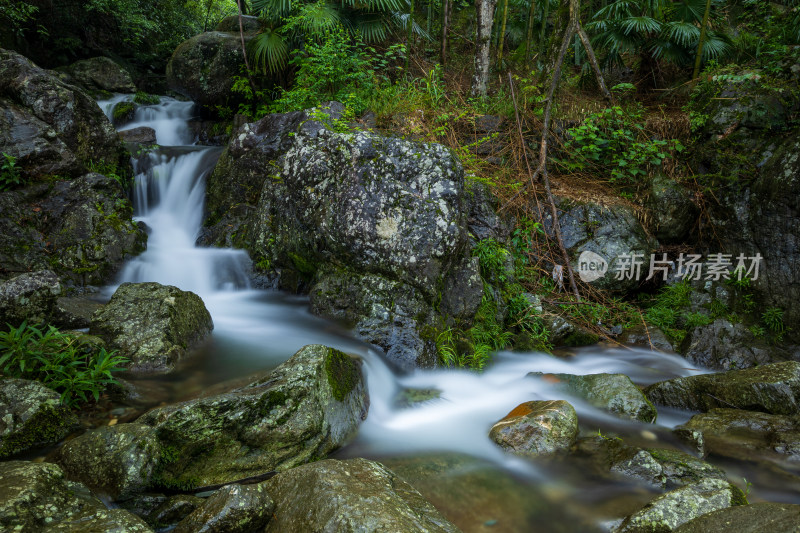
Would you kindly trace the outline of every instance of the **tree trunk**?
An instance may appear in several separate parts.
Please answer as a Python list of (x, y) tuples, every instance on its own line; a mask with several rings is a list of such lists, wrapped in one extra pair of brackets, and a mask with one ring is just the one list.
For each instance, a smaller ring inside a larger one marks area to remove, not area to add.
[(446, 63), (447, 45), (447, 41), (450, 22), (450, 15), (452, 0), (443, 0), (443, 7), (442, 5), (443, 13), (442, 29), (441, 52), (441, 63), (443, 67)]
[(411, 51), (411, 47), (413, 36), (414, 11), (415, 7), (415, 0), (410, 0), (410, 7), (408, 23), (407, 30), (407, 36), (406, 55), (405, 66), (406, 74), (408, 74)]
[(699, 76), (700, 68), (702, 61), (702, 54), (705, 42), (708, 21), (710, 14), (711, 0), (706, 0), (705, 12), (702, 20), (698, 46), (692, 78), (695, 79)]
[(243, 14), (243, 9), (246, 9), (244, 0), (237, 0), (238, 12), (238, 16), (240, 31), (241, 44), (244, 62), (245, 64), (247, 77), (252, 95), (251, 108), (254, 114), (255, 114), (258, 105), (256, 97), (256, 87), (252, 77), (252, 73), (250, 68), (246, 50), (243, 29), (243, 22), (242, 18)]
[(490, 50), (491, 36), (493, 24), (493, 18), (497, 0), (475, 0), (476, 14), (476, 36), (475, 67), (471, 89), (472, 96), (485, 96), (488, 90), (490, 63)]
[(547, 24), (548, 15), (549, 15), (550, 0), (544, 0), (544, 8), (541, 23), (539, 42), (540, 48), (540, 53), (544, 52), (544, 47), (546, 46), (545, 35)]
[(501, 23), (500, 25), (498, 39), (498, 65), (500, 65), (503, 57), (505, 35), (507, 22), (508, 10), (508, 0), (503, 0), (503, 6)]
[(531, 55), (533, 34), (533, 30), (536, 4), (535, 0), (530, 0), (530, 5), (528, 22), (526, 40), (526, 65), (529, 66)]

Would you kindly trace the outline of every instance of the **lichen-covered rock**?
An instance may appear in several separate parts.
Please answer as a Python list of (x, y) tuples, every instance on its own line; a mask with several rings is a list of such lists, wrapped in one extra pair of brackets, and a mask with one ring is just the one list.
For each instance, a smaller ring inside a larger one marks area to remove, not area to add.
[(492, 426), (489, 437), (502, 448), (516, 454), (526, 456), (537, 456), (557, 453), (566, 451), (575, 443), (578, 433), (578, 418), (574, 408), (567, 402), (560, 400), (556, 401), (533, 401), (522, 404), (515, 408), (504, 418)]
[(24, 177), (55, 176), (77, 177), (85, 172), (85, 165), (90, 161), (101, 161), (122, 168), (129, 168), (128, 158), (113, 128), (94, 100), (76, 87), (65, 83), (49, 71), (40, 68), (18, 53), (0, 49), (0, 125), (9, 125), (0, 129), (0, 151), (15, 157)]
[(312, 531), (348, 531), (357, 532), (390, 531), (412, 531), (424, 533), (456, 532), (461, 531), (445, 518), (410, 485), (380, 464), (366, 459), (351, 459), (346, 461), (326, 460), (295, 468), (279, 474), (264, 484), (276, 505), (275, 515), (266, 528), (267, 533), (288, 533)]
[(800, 406), (800, 362), (789, 361), (752, 368), (713, 374), (706, 374), (677, 378), (653, 384), (644, 390), (646, 396), (657, 405), (697, 411), (707, 411), (711, 409), (732, 407), (739, 409), (765, 412), (775, 414), (795, 414)]
[(171, 370), (177, 361), (206, 338), (213, 328), (212, 319), (199, 296), (190, 292), (152, 282), (142, 283), (123, 283), (116, 291), (108, 304), (93, 315), (90, 333), (102, 337), (111, 349), (119, 350), (120, 354), (129, 359), (128, 368), (135, 371), (147, 372)]
[(53, 314), (56, 301), (62, 290), (58, 277), (51, 270), (44, 270), (14, 277), (5, 282), (0, 282), (0, 329), (4, 329), (7, 323), (16, 328), (25, 320), (32, 325), (40, 324), (48, 321)]
[(676, 428), (676, 433), (680, 436), (691, 436), (691, 444), (700, 444), (700, 453), (719, 453), (726, 456), (734, 448), (741, 450), (740, 456), (745, 457), (756, 452), (770, 452), (782, 455), (792, 461), (800, 461), (800, 415), (774, 415), (760, 412), (737, 409), (721, 408), (693, 416), (690, 420)]
[(20, 379), (1, 379), (0, 384), (0, 458), (15, 454), (37, 446), (55, 444), (67, 436), (77, 425), (77, 418), (71, 410), (61, 404), (59, 394), (38, 382)]
[(622, 374), (611, 374), (604, 373), (600, 374), (575, 375), (569, 374), (546, 374), (550, 382), (557, 381), (570, 393), (585, 399), (594, 406), (611, 412), (622, 418), (644, 422), (653, 423), (657, 417), (657, 412), (655, 408), (638, 387), (626, 376)]
[[(643, 273), (642, 280), (646, 277), (651, 253), (655, 251), (658, 244), (656, 240), (648, 236), (632, 208), (624, 205), (605, 206), (594, 203), (578, 203), (570, 200), (562, 199), (557, 201), (563, 242), (569, 254), (572, 267), (578, 276), (578, 260), (582, 252), (592, 252), (603, 258), (608, 266), (604, 276), (590, 282), (595, 288), (619, 291), (629, 291), (635, 289), (640, 283), (635, 274), (618, 279), (620, 270), (625, 264), (619, 257), (640, 254), (637, 261), (641, 261)], [(553, 232), (551, 214), (544, 212), (544, 227), (549, 236)]]
[(271, 373), (245, 386), (226, 393), (154, 409), (137, 421), (152, 426), (167, 454), (163, 457), (157, 482), (165, 486), (195, 487), (228, 482), (276, 470), (280, 471), (322, 458), (348, 441), (356, 432), (368, 409), (368, 398), (360, 361), (334, 349), (319, 345), (308, 345)]
[(229, 32), (238, 33), (242, 28), (245, 34), (246, 33), (258, 32), (261, 28), (261, 24), (257, 16), (244, 15), (242, 16), (235, 15), (226, 17), (219, 22), (214, 30), (221, 32)]
[(0, 193), (0, 271), (13, 272), (25, 272), (49, 269), (55, 272), (63, 281), (78, 284), (101, 284), (109, 280), (127, 258), (144, 250), (146, 241), (146, 232), (131, 219), (133, 211), (120, 182), (94, 172), (73, 180), (31, 185), (20, 190)]
[(90, 59), (80, 60), (62, 69), (69, 74), (71, 82), (90, 92), (103, 91), (117, 93), (136, 93), (136, 87), (128, 71), (107, 57), (95, 57)]
[(589, 457), (593, 465), (601, 474), (610, 472), (615, 475), (641, 481), (650, 486), (670, 489), (710, 478), (726, 480), (724, 471), (693, 456), (676, 450), (651, 448), (643, 449), (629, 445), (617, 438), (597, 436), (579, 440), (571, 457)]
[(199, 507), (207, 501), (196, 496), (184, 494), (179, 494), (168, 497), (164, 497), (164, 502), (157, 506), (144, 516), (145, 520), (150, 524), (156, 527), (168, 527), (178, 523), (191, 514)]
[(656, 238), (667, 243), (677, 243), (682, 242), (689, 232), (697, 223), (698, 208), (692, 199), (692, 193), (675, 181), (663, 175), (657, 175), (652, 181), (645, 205), (649, 213), (653, 232)]
[(646, 505), (640, 510), (627, 517), (620, 525), (613, 530), (614, 533), (667, 533), (673, 531), (681, 525), (704, 514), (728, 507), (746, 504), (746, 499), (742, 491), (725, 480), (714, 478), (709, 478), (685, 485), (659, 496)]
[(59, 467), (53, 464), (18, 461), (0, 462), (0, 529), (24, 533), (61, 532), (76, 533), (152, 533), (151, 529), (136, 516), (122, 509), (110, 510), (81, 484), (67, 481)]
[(236, 484), (228, 485), (218, 490), (213, 494), (199, 507), (180, 522), (174, 530), (174, 533), (248, 533), (262, 530), (272, 516), (275, 506), (266, 489), (265, 483), (253, 485), (240, 485)]
[(702, 533), (732, 531), (739, 533), (795, 533), (800, 530), (800, 505), (781, 503), (760, 502), (752, 504), (726, 508), (702, 515), (686, 523), (675, 529), (675, 533)]
[(97, 493), (109, 497), (113, 500), (123, 500), (147, 489), (162, 458), (162, 450), (151, 427), (140, 424), (121, 424), (113, 426), (105, 426), (86, 433), (66, 443), (59, 451), (57, 461), (70, 479), (81, 482)]
[[(166, 68), (167, 81), (171, 89), (202, 105), (213, 107), (217, 105), (236, 107), (243, 99), (231, 92), (234, 82), (234, 76), (239, 76), (244, 65), (241, 40), (237, 28), (236, 33), (217, 31), (201, 33), (185, 41), (176, 48)], [(249, 42), (254, 34), (245, 35), (245, 42)]]
[(53, 315), (53, 322), (58, 328), (75, 329), (82, 329), (90, 327), (92, 315), (101, 308), (103, 304), (86, 296), (69, 296), (57, 298)]
[(649, 349), (667, 352), (673, 352), (674, 348), (672, 344), (663, 332), (659, 329), (653, 326), (637, 325), (623, 331), (616, 340), (622, 344), (628, 344), (638, 346), (642, 346)]

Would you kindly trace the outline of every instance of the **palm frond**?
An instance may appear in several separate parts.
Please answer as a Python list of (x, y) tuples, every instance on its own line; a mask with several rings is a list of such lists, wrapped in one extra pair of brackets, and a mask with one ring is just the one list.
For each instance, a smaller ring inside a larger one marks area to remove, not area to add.
[(252, 12), (259, 14), (265, 13), (263, 14), (282, 16), (288, 14), (292, 8), (292, 4), (291, 0), (252, 0)]
[(268, 28), (257, 35), (248, 45), (248, 52), (253, 61), (254, 67), (260, 71), (274, 73), (286, 67), (288, 56), (288, 45), (284, 37), (276, 31)]
[(666, 39), (681, 46), (686, 47), (696, 46), (699, 40), (700, 33), (700, 29), (693, 24), (686, 22), (666, 22), (663, 27), (662, 33)]
[(387, 34), (386, 29), (386, 25), (383, 19), (378, 18), (359, 19), (356, 24), (356, 31), (360, 34), (364, 41), (368, 43), (381, 41), (385, 39)]
[(622, 21), (621, 22), (621, 27), (626, 34), (635, 33), (633, 32), (642, 34), (647, 33), (655, 33), (661, 31), (661, 23), (651, 17), (643, 16), (638, 17), (631, 17)]

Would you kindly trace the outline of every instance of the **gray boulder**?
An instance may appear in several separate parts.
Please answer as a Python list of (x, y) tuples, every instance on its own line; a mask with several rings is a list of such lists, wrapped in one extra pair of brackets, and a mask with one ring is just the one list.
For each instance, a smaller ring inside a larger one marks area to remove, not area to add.
[(242, 28), (245, 33), (251, 33), (258, 32), (261, 28), (261, 24), (256, 16), (245, 15), (241, 16), (241, 25), (240, 22), (240, 18), (237, 14), (232, 16), (226, 17), (219, 22), (216, 27), (215, 30), (219, 32), (227, 32), (238, 33)]
[(711, 409), (732, 407), (739, 409), (765, 412), (775, 414), (795, 414), (800, 406), (800, 363), (791, 361), (771, 364), (747, 369), (677, 378), (653, 384), (644, 390), (645, 395), (655, 404), (689, 410), (706, 411)]
[(127, 511), (120, 509), (110, 510), (81, 484), (67, 481), (59, 467), (53, 464), (18, 461), (0, 462), (0, 526), (3, 530), (25, 533), (61, 532), (70, 533), (152, 533), (151, 529), (139, 518)]
[(117, 350), (130, 360), (128, 368), (138, 372), (169, 371), (190, 350), (207, 338), (213, 328), (212, 319), (199, 296), (191, 292), (181, 290), (176, 287), (150, 283), (124, 283), (115, 292), (108, 304), (93, 315), (90, 333), (105, 339), (110, 349)]
[(38, 382), (20, 379), (1, 379), (0, 384), (0, 459), (39, 446), (55, 444), (67, 436), (78, 424), (77, 418), (71, 410), (61, 404), (59, 394)]
[(356, 432), (359, 424), (366, 417), (368, 399), (360, 362), (336, 350), (318, 345), (311, 345), (302, 349), (271, 373), (245, 386), (226, 393), (154, 409), (137, 421), (152, 427), (166, 453), (162, 458), (156, 482), (165, 487), (196, 487), (229, 482), (277, 470), (282, 471), (304, 463), (317, 460), (345, 444)]
[(655, 237), (661, 241), (668, 243), (679, 243), (683, 241), (690, 231), (698, 222), (699, 209), (692, 199), (692, 193), (675, 181), (663, 175), (657, 175), (652, 181), (645, 205), (650, 216), (650, 223)]
[(262, 530), (272, 516), (275, 506), (266, 489), (265, 483), (254, 485), (240, 485), (236, 484), (228, 485), (218, 490), (213, 494), (199, 507), (180, 522), (174, 530), (174, 533), (248, 533)]
[(714, 478), (709, 478), (685, 485), (659, 496), (647, 504), (640, 510), (625, 518), (619, 526), (613, 529), (613, 533), (667, 533), (673, 531), (683, 524), (707, 513), (734, 506), (746, 504), (746, 499), (740, 489), (725, 480)]
[(653, 326), (637, 325), (623, 331), (616, 340), (622, 344), (627, 344), (637, 346), (641, 346), (653, 350), (663, 351), (668, 353), (674, 351), (673, 345), (661, 330)]
[(32, 325), (40, 324), (48, 321), (53, 314), (57, 299), (62, 290), (58, 277), (51, 270), (46, 270), (27, 274), (23, 274), (12, 278), (5, 282), (0, 282), (0, 329), (5, 329), (6, 323), (16, 327), (25, 321)]
[(0, 127), (0, 139), (0, 151), (15, 157), (24, 177), (61, 176), (76, 177), (85, 172), (85, 165), (90, 161), (96, 161), (124, 169), (130, 169), (128, 158), (111, 125), (94, 100), (76, 87), (65, 83), (49, 71), (40, 68), (21, 55), (14, 52), (0, 49)]
[(155, 144), (157, 139), (155, 130), (151, 128), (142, 126), (142, 127), (133, 128), (121, 131), (119, 133), (120, 138), (127, 143), (150, 144)]
[(800, 529), (800, 505), (781, 503), (762, 502), (722, 509), (705, 514), (686, 523), (673, 531), (677, 533), (700, 533), (730, 531), (735, 531), (739, 533), (797, 533)]
[(107, 57), (96, 57), (78, 61), (62, 69), (69, 74), (70, 82), (90, 92), (103, 91), (115, 93), (136, 93), (136, 87), (128, 71)]
[(461, 531), (445, 518), (410, 485), (380, 464), (366, 459), (351, 459), (346, 461), (326, 460), (295, 468), (279, 474), (264, 484), (276, 505), (275, 515), (264, 530), (269, 533), (284, 533), (312, 531), (344, 531), (361, 532), (386, 531), (411, 531), (427, 533), (454, 532)]
[(518, 455), (534, 457), (567, 451), (576, 441), (578, 433), (578, 417), (573, 407), (567, 402), (560, 400), (556, 401), (531, 401), (518, 406), (490, 429), (489, 437), (502, 448)]

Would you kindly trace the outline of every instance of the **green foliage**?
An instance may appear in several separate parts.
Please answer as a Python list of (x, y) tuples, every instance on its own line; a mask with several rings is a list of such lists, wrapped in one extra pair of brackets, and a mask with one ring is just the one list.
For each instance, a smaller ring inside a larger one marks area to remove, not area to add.
[[(647, 322), (659, 328), (674, 342), (680, 342), (686, 336), (686, 329), (679, 324), (680, 313), (681, 309), (689, 305), (692, 289), (686, 280), (676, 284), (664, 287), (656, 297), (652, 305), (646, 310), (645, 315)], [(699, 318), (696, 314), (689, 320), (698, 325), (706, 319)]]
[(557, 161), (566, 172), (578, 172), (591, 169), (596, 173), (605, 174), (611, 182), (620, 182), (624, 184), (635, 183), (649, 173), (650, 169), (661, 166), (664, 160), (672, 156), (672, 152), (681, 152), (684, 148), (678, 140), (655, 140), (648, 137), (643, 127), (643, 110), (639, 105), (626, 109), (616, 106), (589, 115), (582, 124), (568, 130), (568, 139), (565, 145), (566, 157)]
[(133, 100), (136, 104), (145, 105), (154, 105), (160, 103), (160, 97), (156, 95), (149, 94), (143, 91), (137, 91), (135, 95)]
[(506, 270), (507, 261), (509, 257), (509, 251), (503, 247), (494, 238), (487, 238), (477, 242), (473, 249), (473, 256), (478, 257), (481, 273), (484, 279), (496, 279), (502, 283), (506, 282), (508, 278)]
[(4, 152), (2, 154), (3, 158), (2, 165), (0, 165), (0, 191), (11, 189), (13, 187), (22, 184), (23, 180), (18, 167), (16, 165), (16, 158)]
[(111, 178), (118, 182), (124, 187), (126, 188), (132, 184), (131, 177), (123, 172), (121, 172), (117, 164), (108, 162), (104, 160), (91, 160), (86, 163), (87, 169), (91, 172), (95, 172)]
[(783, 310), (776, 307), (768, 307), (762, 315), (763, 322), (771, 332), (777, 335), (782, 335), (786, 330), (783, 320)]
[(97, 347), (80, 337), (63, 333), (51, 326), (44, 330), (24, 323), (16, 328), (9, 325), (8, 331), (0, 332), (0, 370), (3, 375), (19, 378), (38, 380), (48, 387), (60, 393), (62, 404), (73, 406), (80, 402), (87, 402), (91, 397), (96, 401), (107, 387), (118, 383), (112, 373), (123, 369), (119, 366), (126, 362), (125, 358)]
[(35, 15), (38, 10), (37, 7), (28, 2), (9, 0), (0, 0), (0, 23), (5, 31), (11, 32), (18, 36), (22, 35), (27, 24)]

